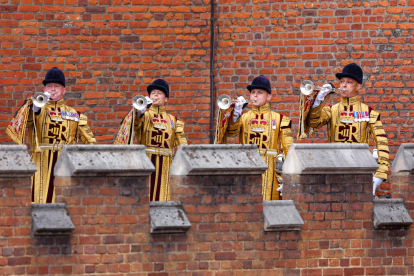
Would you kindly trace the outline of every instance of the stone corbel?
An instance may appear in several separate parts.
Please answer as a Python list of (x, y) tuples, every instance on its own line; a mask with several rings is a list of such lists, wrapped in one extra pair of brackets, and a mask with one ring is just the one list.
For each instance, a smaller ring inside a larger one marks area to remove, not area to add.
[(293, 200), (274, 200), (272, 201), (263, 201), (264, 227), (264, 231), (290, 231), (299, 230), (305, 224), (294, 204)]
[(180, 202), (170, 201), (160, 201), (156, 202), (150, 202), (150, 233), (186, 233), (191, 226), (191, 224), (184, 211)]
[(60, 236), (65, 235), (70, 235), (75, 228), (66, 210), (66, 203), (57, 203), (35, 204), (33, 202), (31, 216), (32, 214), (32, 232), (36, 235)]
[(377, 229), (390, 229), (407, 227), (411, 225), (413, 221), (406, 208), (404, 205), (404, 200), (401, 198), (396, 198), (394, 199), (374, 199), (373, 204), (374, 202), (373, 210), (374, 214), (373, 218), (374, 228)]

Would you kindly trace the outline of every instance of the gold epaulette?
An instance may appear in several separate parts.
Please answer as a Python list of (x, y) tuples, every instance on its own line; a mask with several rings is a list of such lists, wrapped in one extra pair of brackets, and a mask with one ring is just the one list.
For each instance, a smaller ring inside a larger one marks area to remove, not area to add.
[(378, 111), (372, 110), (371, 109), (370, 115), (369, 124), (373, 124), (377, 121), (380, 114)]
[(87, 116), (81, 113), (79, 119), (79, 123), (77, 124), (81, 126), (83, 125), (87, 125), (87, 120), (88, 120)]
[(285, 116), (284, 117), (283, 115), (282, 120), (280, 124), (280, 129), (291, 128), (291, 119)]

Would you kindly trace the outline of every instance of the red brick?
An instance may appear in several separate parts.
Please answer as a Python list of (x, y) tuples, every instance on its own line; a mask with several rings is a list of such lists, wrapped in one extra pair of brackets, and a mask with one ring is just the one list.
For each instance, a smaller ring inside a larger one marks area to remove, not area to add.
[(82, 204), (85, 205), (102, 205), (103, 203), (103, 198), (99, 197), (86, 197), (82, 198)]
[(234, 260), (236, 256), (234, 252), (219, 252), (215, 253), (215, 260)]
[(14, 266), (29, 265), (31, 262), (31, 258), (29, 257), (16, 257), (14, 258), (8, 258), (8, 265), (10, 266)]

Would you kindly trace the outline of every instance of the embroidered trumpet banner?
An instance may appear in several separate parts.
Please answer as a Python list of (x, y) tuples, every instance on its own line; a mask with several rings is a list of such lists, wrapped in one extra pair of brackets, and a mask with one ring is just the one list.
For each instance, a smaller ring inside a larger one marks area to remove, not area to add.
[(214, 144), (226, 144), (226, 140), (225, 133), (227, 129), (229, 121), (229, 120), (232, 116), (231, 117), (234, 108), (234, 104), (225, 110), (219, 109), (219, 111), (216, 128), (216, 135)]
[(123, 145), (130, 144), (133, 142), (133, 129), (132, 129), (134, 125), (134, 109), (132, 109), (124, 119), (121, 124), (120, 128), (116, 136), (114, 144), (119, 144)]
[(20, 145), (24, 143), (26, 126), (29, 112), (30, 110), (31, 101), (27, 101), (25, 105), (20, 109), (19, 110), (16, 115), (12, 120), (7, 127), (6, 132), (12, 139), (15, 142)]

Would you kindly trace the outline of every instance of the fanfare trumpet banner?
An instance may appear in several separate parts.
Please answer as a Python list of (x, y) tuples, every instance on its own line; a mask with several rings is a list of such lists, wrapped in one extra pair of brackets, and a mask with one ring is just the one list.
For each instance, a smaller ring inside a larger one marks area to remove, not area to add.
[(316, 96), (317, 95), (319, 91), (314, 90), (311, 94), (307, 95), (303, 94), (301, 94), (300, 103), (300, 121), (298, 135), (297, 139), (300, 140), (306, 138), (307, 138), (307, 134), (309, 133), (310, 129), (309, 125), (307, 123), (307, 118), (312, 106)]
[(133, 144), (133, 137), (134, 133), (133, 129), (135, 120), (135, 109), (133, 108), (123, 120), (121, 124), (120, 128), (115, 138), (115, 140), (114, 144), (119, 144), (124, 145)]
[(216, 130), (216, 132), (214, 144), (226, 144), (226, 140), (225, 133), (227, 129), (230, 118), (231, 120), (233, 110), (234, 108), (234, 104), (231, 104), (227, 109), (223, 109), (219, 108), (217, 119)]
[(20, 145), (24, 144), (26, 126), (29, 112), (32, 104), (32, 99), (28, 99), (25, 103), (22, 108), (21, 107), (15, 116), (7, 127), (6, 132), (12, 139), (14, 142)]
[[(25, 138), (25, 134), (28, 117), (32, 105), (34, 105), (41, 108), (41, 107), (45, 106), (49, 97), (45, 93), (39, 92), (34, 94), (32, 98), (26, 100), (23, 106), (19, 110), (6, 129), (6, 133), (11, 137), (13, 141), (20, 145), (24, 143)], [(34, 108), (33, 110), (33, 118), (34, 124), (33, 122), (35, 133), (35, 138), (37, 147), (36, 148), (36, 152), (41, 152), (38, 141), (36, 128)]]
[(133, 144), (134, 128), (136, 112), (136, 110), (141, 110), (141, 109), (149, 107), (147, 101), (145, 97), (140, 95), (138, 95), (133, 98), (132, 102), (133, 108), (123, 120), (121, 124), (120, 128), (115, 138), (115, 140), (114, 144), (120, 144), (122, 145)]

